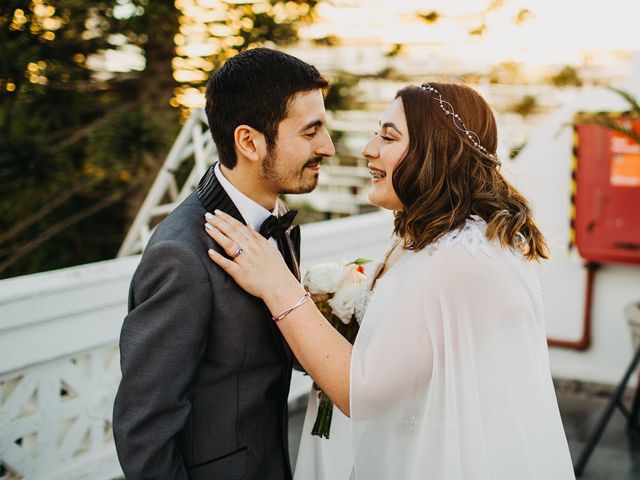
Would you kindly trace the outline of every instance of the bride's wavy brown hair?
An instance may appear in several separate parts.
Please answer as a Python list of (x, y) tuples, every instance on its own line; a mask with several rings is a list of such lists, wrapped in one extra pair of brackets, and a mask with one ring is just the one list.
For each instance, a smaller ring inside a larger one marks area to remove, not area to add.
[[(435, 94), (415, 86), (409, 86), (398, 91), (396, 97), (402, 101), (409, 132), (409, 146), (406, 154), (394, 169), (392, 181), (395, 191), (403, 205), (403, 210), (395, 213), (395, 233), (403, 239), (405, 248), (420, 250), (449, 231), (462, 227), (471, 215), (477, 215), (487, 222), (486, 236), (490, 239), (497, 238), (503, 247), (520, 247), (529, 260), (548, 259), (548, 251), (543, 235), (534, 221), (529, 203), (500, 173), (498, 161), (475, 147), (470, 139), (454, 126), (451, 116), (445, 115)], [(477, 134), (481, 145), (489, 152), (495, 152), (497, 145), (497, 130), (495, 118), (488, 104), (475, 90), (462, 84), (444, 83), (430, 83), (454, 109), (469, 130)]]

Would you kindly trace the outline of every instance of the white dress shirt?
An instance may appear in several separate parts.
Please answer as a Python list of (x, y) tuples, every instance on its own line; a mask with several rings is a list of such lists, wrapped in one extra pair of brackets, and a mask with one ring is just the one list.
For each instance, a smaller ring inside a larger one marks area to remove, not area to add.
[[(225, 177), (220, 168), (220, 164), (217, 163), (214, 168), (214, 173), (222, 187), (231, 199), (246, 222), (252, 226), (258, 232), (262, 224), (270, 215), (278, 216), (278, 203), (277, 201), (273, 211), (271, 212), (244, 194), (239, 190)], [(276, 241), (272, 238), (269, 240), (275, 245)]]

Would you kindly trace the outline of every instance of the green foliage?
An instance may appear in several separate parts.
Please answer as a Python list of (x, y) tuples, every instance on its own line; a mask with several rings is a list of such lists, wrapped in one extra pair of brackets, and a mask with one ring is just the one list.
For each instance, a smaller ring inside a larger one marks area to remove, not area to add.
[(524, 97), (510, 106), (508, 109), (510, 112), (515, 113), (524, 117), (529, 116), (538, 112), (540, 107), (538, 101), (536, 97), (531, 95), (525, 95)]
[(359, 265), (364, 265), (369, 263), (373, 260), (360, 257), (355, 260), (354, 260), (350, 262), (346, 264), (348, 265), (352, 265), (350, 264), (361, 266)]
[(513, 23), (517, 25), (521, 25), (534, 17), (534, 14), (529, 10), (525, 8), (521, 9), (520, 9), (513, 19)]
[(341, 73), (330, 79), (330, 86), (325, 97), (325, 106), (327, 110), (333, 111), (354, 109), (360, 106), (356, 99), (359, 93), (358, 88), (359, 81), (358, 77), (345, 73)]
[(515, 159), (526, 145), (527, 141), (520, 143), (511, 147), (509, 151), (509, 159), (511, 160)]
[(476, 27), (468, 31), (468, 35), (472, 37), (477, 36), (475, 37), (480, 37), (484, 36), (487, 32), (487, 26), (484, 22), (482, 23)]
[[(214, 54), (192, 53), (182, 48), (178, 48), (177, 52), (180, 57), (181, 70), (189, 73), (181, 83), (178, 95), (193, 87), (203, 93), (209, 72), (214, 70), (229, 58), (244, 50), (261, 46), (271, 47), (291, 45), (299, 39), (298, 31), (301, 24), (310, 22), (315, 18), (314, 10), (320, 0), (270, 0), (254, 4), (250, 2), (219, 2), (209, 6), (200, 6), (202, 12), (216, 12), (212, 16), (215, 20), (200, 25), (214, 32), (221, 28), (223, 33), (210, 35), (222, 48)], [(184, 20), (187, 27), (198, 22), (194, 17)], [(337, 39), (327, 37), (325, 41), (330, 42)]]
[[(587, 124), (594, 124), (619, 133), (625, 136), (634, 142), (640, 144), (640, 132), (627, 125), (618, 118), (612, 116), (605, 112), (600, 112), (591, 114), (583, 114), (578, 118), (578, 123)], [(631, 93), (624, 90), (612, 87), (607, 88), (621, 97), (629, 105), (629, 116), (636, 118), (640, 118), (640, 102)]]
[(622, 97), (622, 98), (629, 106), (630, 111), (633, 115), (640, 116), (640, 103), (631, 93), (624, 90), (613, 87), (608, 87), (608, 89)]
[[(578, 123), (598, 125), (613, 131), (620, 133), (636, 143), (640, 144), (640, 132), (636, 131), (632, 128), (627, 126), (618, 119), (605, 112), (599, 112), (591, 114), (586, 113), (579, 116)], [(612, 87), (607, 88), (621, 97), (629, 105), (629, 115), (633, 117), (640, 117), (640, 102), (631, 93), (624, 90)]]
[(328, 36), (312, 39), (313, 43), (318, 46), (327, 46), (331, 47), (340, 45), (342, 41), (339, 37), (332, 35), (328, 35)]
[[(173, 38), (165, 33), (178, 27), (177, 16), (166, 15), (167, 0), (150, 3), (145, 0), (132, 1), (133, 12), (125, 18), (117, 18), (114, 13), (121, 3), (117, 0), (94, 2), (78, 0), (56, 0), (44, 1), (11, 0), (0, 7), (0, 113), (0, 180), (4, 186), (0, 198), (0, 276), (11, 276), (113, 257), (129, 220), (127, 202), (136, 187), (146, 184), (155, 172), (149, 165), (159, 163), (149, 158), (160, 158), (170, 142), (178, 117), (169, 107), (170, 90), (162, 112), (145, 106), (144, 96), (149, 90), (142, 72), (110, 73), (98, 76), (90, 66), (90, 58), (99, 58), (105, 51), (117, 49), (124, 41), (141, 48), (141, 52), (152, 51), (154, 42)], [(168, 117), (171, 121), (151, 121)]]
[(388, 58), (392, 58), (396, 57), (400, 55), (404, 52), (405, 48), (406, 47), (402, 44), (398, 43), (394, 44), (386, 51), (384, 55)]
[(563, 67), (555, 74), (549, 77), (549, 82), (553, 85), (557, 87), (577, 86), (578, 87), (582, 86), (583, 83), (580, 77), (576, 68), (568, 65)]
[(521, 70), (522, 66), (520, 63), (512, 61), (506, 61), (508, 62), (503, 62), (496, 65), (491, 68), (489, 74), (489, 79), (490, 83), (499, 84), (518, 84), (522, 82), (522, 77)]
[(441, 16), (437, 11), (428, 11), (430, 12), (420, 13), (415, 14), (418, 18), (426, 23), (430, 24), (434, 24), (438, 22), (440, 20)]
[[(177, 134), (178, 124), (172, 116), (163, 120), (156, 117), (152, 111), (144, 108), (140, 109), (129, 106), (125, 106), (114, 110), (101, 118), (89, 135), (86, 152), (90, 160), (101, 167), (113, 172), (118, 172), (121, 177), (128, 169), (135, 171), (143, 167), (143, 160), (146, 155), (158, 155), (169, 147), (169, 139), (173, 137), (172, 133)], [(165, 132), (168, 125), (171, 132)]]

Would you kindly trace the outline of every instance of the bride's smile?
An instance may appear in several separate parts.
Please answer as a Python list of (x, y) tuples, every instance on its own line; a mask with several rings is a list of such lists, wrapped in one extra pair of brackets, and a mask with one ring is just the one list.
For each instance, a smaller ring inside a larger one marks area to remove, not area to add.
[(393, 171), (398, 163), (404, 158), (409, 145), (409, 135), (401, 99), (395, 99), (390, 105), (384, 114), (380, 123), (380, 129), (363, 149), (363, 155), (368, 161), (368, 167), (372, 176), (372, 186), (368, 196), (372, 204), (391, 210), (402, 210), (402, 204), (393, 187)]

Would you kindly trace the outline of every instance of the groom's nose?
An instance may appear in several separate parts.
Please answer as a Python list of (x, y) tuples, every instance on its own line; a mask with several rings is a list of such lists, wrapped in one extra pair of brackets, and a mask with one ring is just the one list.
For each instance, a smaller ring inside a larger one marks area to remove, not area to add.
[(330, 157), (335, 155), (335, 148), (327, 129), (323, 127), (318, 139), (319, 142), (315, 152), (319, 156), (326, 157)]

